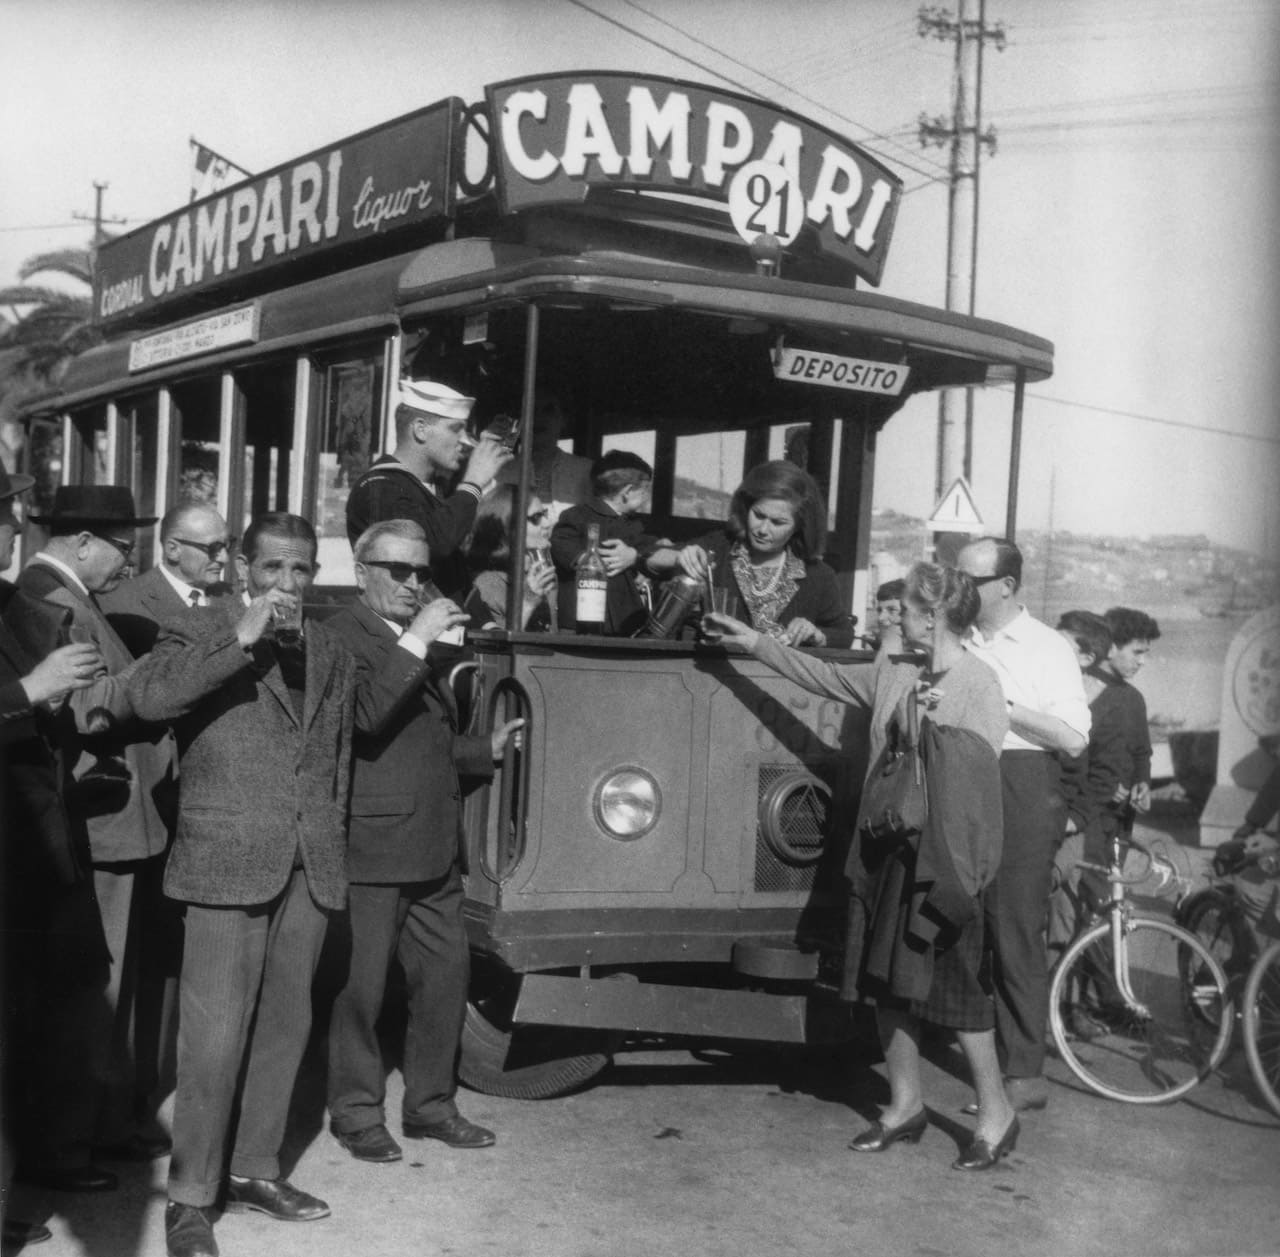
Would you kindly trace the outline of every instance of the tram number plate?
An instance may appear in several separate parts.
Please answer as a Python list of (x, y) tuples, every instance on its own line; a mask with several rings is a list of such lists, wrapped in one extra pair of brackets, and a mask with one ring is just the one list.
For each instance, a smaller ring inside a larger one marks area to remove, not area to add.
[(785, 347), (774, 358), (774, 374), (777, 379), (891, 396), (900, 395), (907, 381), (909, 369), (905, 364), (878, 362), (834, 355), (816, 351)]

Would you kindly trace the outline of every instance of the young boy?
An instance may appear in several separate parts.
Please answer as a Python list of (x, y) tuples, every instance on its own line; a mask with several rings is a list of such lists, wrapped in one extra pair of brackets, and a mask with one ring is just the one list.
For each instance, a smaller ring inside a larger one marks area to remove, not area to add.
[(560, 578), (559, 617), (562, 629), (576, 628), (575, 565), (587, 546), (589, 525), (596, 522), (600, 529), (600, 548), (607, 576), (605, 635), (627, 636), (643, 626), (648, 615), (647, 580), (640, 569), (657, 544), (657, 539), (646, 534), (638, 515), (648, 507), (653, 472), (648, 463), (633, 453), (614, 449), (603, 454), (592, 466), (592, 499), (564, 510), (551, 533), (551, 553)]

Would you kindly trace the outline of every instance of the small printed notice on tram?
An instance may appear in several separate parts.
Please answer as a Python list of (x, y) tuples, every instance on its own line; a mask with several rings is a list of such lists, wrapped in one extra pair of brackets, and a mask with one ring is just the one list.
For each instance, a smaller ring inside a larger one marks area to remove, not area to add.
[(890, 396), (900, 395), (908, 379), (909, 366), (899, 363), (884, 363), (834, 355), (816, 351), (784, 347), (774, 357), (774, 375), (778, 379)]
[(259, 305), (251, 303), (214, 315), (135, 339), (129, 348), (129, 371), (138, 371), (257, 340), (259, 332)]

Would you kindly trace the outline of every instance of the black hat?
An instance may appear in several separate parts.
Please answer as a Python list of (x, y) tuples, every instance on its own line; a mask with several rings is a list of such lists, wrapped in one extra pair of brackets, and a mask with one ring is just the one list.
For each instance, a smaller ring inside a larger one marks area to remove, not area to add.
[(138, 527), (154, 523), (158, 517), (139, 517), (136, 513), (132, 494), (128, 488), (121, 486), (97, 485), (68, 485), (56, 489), (52, 511), (46, 516), (30, 516), (31, 522), (52, 527), (82, 527), (91, 532), (95, 526), (110, 524)]
[(0, 461), (0, 501), (6, 500), (22, 493), (31, 488), (35, 482), (34, 478), (28, 475), (19, 474), (9, 475), (2, 461)]

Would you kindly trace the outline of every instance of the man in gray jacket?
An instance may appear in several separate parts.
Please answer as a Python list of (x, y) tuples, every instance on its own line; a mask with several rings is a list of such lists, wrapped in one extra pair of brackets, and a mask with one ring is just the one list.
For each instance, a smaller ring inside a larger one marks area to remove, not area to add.
[[(165, 893), (185, 904), (185, 942), (180, 987), (179, 1061), (166, 1227), (169, 1257), (217, 1257), (210, 1213), (223, 1188), (226, 1150), (231, 1149), (225, 1202), (230, 1210), (254, 1209), (279, 1220), (306, 1221), (328, 1216), (328, 1205), (281, 1178), (279, 1157), (291, 1094), (311, 1024), (311, 985), (330, 916), (346, 905), (345, 855), (355, 668), (351, 654), (319, 623), (306, 622), (301, 640), (287, 645), (275, 622), (293, 615), (316, 570), (317, 538), (310, 524), (296, 515), (262, 515), (248, 528), (237, 562), (245, 593), (175, 621), (130, 679), (130, 699), (144, 719), (173, 721), (179, 744), (182, 785), (177, 828), (165, 875)], [(243, 1068), (244, 1080), (236, 1122), (236, 1087)]]

